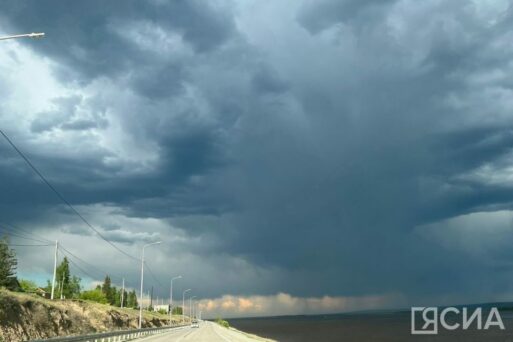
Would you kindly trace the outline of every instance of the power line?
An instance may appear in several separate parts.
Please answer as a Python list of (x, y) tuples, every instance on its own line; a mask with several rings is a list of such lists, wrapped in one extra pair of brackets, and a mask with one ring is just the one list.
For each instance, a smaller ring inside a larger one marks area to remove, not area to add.
[[(66, 248), (61, 244), (59, 245), (60, 250), (65, 252), (79, 261), (83, 263), (96, 272), (97, 272), (103, 276), (106, 275), (114, 275), (115, 279), (120, 281), (124, 278), (121, 276), (103, 271), (98, 268), (90, 263), (79, 257)], [(5, 229), (9, 235), (14, 234), (10, 232), (19, 230), (22, 234), (26, 232), (26, 235), (33, 235), (37, 237), (37, 235), (29, 232), (19, 227), (13, 226), (15, 225), (5, 223), (0, 221), (0, 224), (5, 225), (2, 227), (0, 227), (0, 230)], [(29, 238), (23, 236), (19, 236), (20, 238), (24, 238), (38, 242), (44, 243), (48, 243), (49, 246), (54, 246), (54, 242), (43, 238), (40, 238), (44, 240)], [(16, 234), (12, 235), (16, 237)], [(38, 244), (33, 246), (39, 246)], [(43, 246), (47, 246), (47, 245), (40, 245)], [(25, 245), (28, 246), (30, 245)]]
[(10, 244), (7, 246), (12, 247), (37, 247), (50, 246), (54, 246), (50, 244), (42, 244), (38, 245), (34, 244), (35, 245), (16, 244)]
[[(108, 272), (106, 272), (87, 262), (81, 258), (71, 252), (60, 244), (59, 246), (61, 250), (67, 254), (71, 257), (72, 257), (88, 266), (89, 266), (90, 269), (95, 271), (103, 276), (108, 276), (106, 275), (112, 276), (113, 274)], [(118, 275), (114, 274), (115, 277), (119, 280), (124, 279)]]
[(0, 129), (0, 133), (11, 146), (22, 158), (30, 167), (41, 179), (57, 196), (61, 200), (91, 229), (102, 239), (113, 247), (121, 253), (130, 258), (139, 261), (139, 259), (127, 253), (108, 240), (95, 228), (75, 209), (73, 205), (64, 198), (60, 193), (42, 174), (22, 152), (18, 148), (4, 132)]
[(11, 223), (3, 222), (5, 221), (0, 221), (0, 225), (7, 226), (7, 228), (8, 228), (14, 231), (18, 231), (28, 236), (32, 236), (38, 239), (51, 243), (53, 243), (53, 241), (51, 241), (35, 233), (21, 228)]
[(146, 268), (149, 272), (152, 277), (157, 283), (160, 287), (164, 287), (162, 283), (158, 280), (153, 272), (147, 263), (148, 262), (143, 263), (145, 264)]
[(97, 277), (93, 276), (84, 270), (79, 266), (78, 266), (70, 257), (69, 262), (72, 264), (84, 274), (90, 277), (90, 278), (94, 280)]
[(0, 230), (1, 230), (8, 234), (15, 236), (32, 240), (40, 242), (46, 242), (50, 243), (51, 241), (44, 239), (35, 238), (30, 234), (25, 233), (14, 229), (9, 227), (6, 225), (0, 225)]
[[(101, 274), (101, 276), (95, 275), (97, 276), (91, 276), (91, 274), (84, 270), (83, 269), (82, 267), (77, 265), (77, 267), (92, 278), (93, 279), (100, 279), (102, 278), (104, 273), (101, 271), (96, 270), (98, 269), (92, 269), (90, 270), (94, 270), (95, 274)], [(68, 252), (67, 251), (67, 250), (60, 248), (62, 246), (59, 246), (59, 249), (66, 257), (67, 255), (67, 259), (74, 264), (76, 264), (72, 261), (74, 257), (75, 259), (74, 255)]]
[[(13, 247), (24, 246), (53, 246), (56, 244), (54, 242), (43, 238), (39, 239), (36, 239), (24, 236), (25, 235), (34, 235), (35, 237), (39, 237), (39, 236), (21, 228), (4, 222), (0, 222), (0, 231), (3, 230), (9, 235), (7, 236), (13, 236), (37, 242), (45, 243), (43, 244), (36, 244), (30, 245), (20, 244), (16, 244), (8, 245)], [(107, 275), (114, 276), (114, 280), (122, 281), (123, 277), (112, 273), (103, 271), (92, 264), (86, 261), (70, 251), (61, 244), (59, 244), (59, 250), (64, 253), (71, 257), (73, 257), (77, 260), (88, 266), (89, 270), (93, 270), (102, 276), (102, 277)], [(13, 233), (13, 231), (22, 233), (23, 235), (17, 235), (17, 233)]]
[(7, 236), (12, 236), (14, 237), (28, 240), (43, 243), (47, 243), (50, 241), (46, 241), (32, 238), (21, 235), (18, 234), (1, 227), (0, 226), (0, 230), (4, 231), (5, 232)]

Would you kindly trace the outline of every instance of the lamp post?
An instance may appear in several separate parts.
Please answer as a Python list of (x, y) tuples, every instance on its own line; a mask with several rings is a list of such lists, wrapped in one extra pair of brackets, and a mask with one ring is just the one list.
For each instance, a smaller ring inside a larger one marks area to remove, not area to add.
[(193, 289), (188, 289), (184, 291), (183, 290), (182, 305), (182, 320), (184, 324), (185, 322), (185, 317), (184, 313), (185, 309), (185, 295), (187, 292), (192, 290)]
[(142, 304), (143, 290), (144, 262), (144, 252), (145, 248), (151, 245), (160, 244), (161, 242), (162, 241), (158, 241), (156, 242), (144, 245), (142, 249), (141, 268), (141, 280), (140, 295), (141, 303), (138, 305), (140, 306), (139, 313), (139, 322), (138, 326), (140, 330), (142, 327)]
[(189, 298), (189, 315), (191, 326), (192, 324), (192, 315), (193, 317), (192, 310), (192, 299), (196, 298), (196, 296), (193, 296)]
[(33, 38), (41, 38), (45, 36), (45, 33), (30, 33), (28, 34), (23, 34), (7, 36), (0, 37), (0, 40), (4, 40), (20, 38), (26, 38), (24, 37)]
[(170, 318), (169, 324), (172, 325), (172, 319), (173, 301), (173, 281), (176, 279), (180, 279), (183, 277), (180, 275), (172, 278), (170, 284), (171, 282), (170, 289), (170, 302), (169, 306), (170, 314), (169, 312)]

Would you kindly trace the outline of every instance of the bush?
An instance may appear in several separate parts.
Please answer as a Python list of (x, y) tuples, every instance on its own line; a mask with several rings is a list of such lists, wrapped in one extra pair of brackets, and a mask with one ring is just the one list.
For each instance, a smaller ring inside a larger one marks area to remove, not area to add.
[(25, 292), (36, 292), (36, 291), (38, 288), (37, 284), (35, 283), (31, 280), (21, 279), (20, 282), (20, 286), (22, 291)]
[(22, 279), (19, 281), (20, 285), (20, 286), (23, 292), (27, 292), (31, 293), (36, 292), (36, 291), (38, 288), (37, 284), (35, 282), (28, 280)]
[(87, 300), (103, 304), (107, 304), (108, 302), (107, 298), (103, 292), (101, 290), (95, 289), (96, 290), (84, 291), (80, 294), (80, 299)]
[(229, 322), (220, 318), (218, 318), (214, 321), (218, 324), (226, 328), (229, 328)]

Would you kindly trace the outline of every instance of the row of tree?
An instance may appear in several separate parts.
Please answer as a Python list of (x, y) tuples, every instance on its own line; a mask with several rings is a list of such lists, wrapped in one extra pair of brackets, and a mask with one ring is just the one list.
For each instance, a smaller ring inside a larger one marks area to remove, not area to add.
[[(112, 285), (111, 278), (107, 275), (104, 280), (103, 284), (97, 286), (94, 290), (82, 291), (81, 280), (79, 277), (70, 275), (69, 261), (65, 256), (61, 263), (57, 268), (56, 275), (55, 298), (60, 298), (81, 299), (88, 300), (119, 307), (138, 308), (138, 303), (135, 289), (129, 292), (125, 290), (122, 295), (122, 290)], [(49, 280), (47, 283), (46, 292), (51, 291), (51, 284)], [(121, 302), (123, 299), (123, 306)]]
[[(138, 302), (135, 290), (129, 291), (119, 289), (112, 285), (111, 279), (107, 274), (102, 285), (97, 285), (96, 289), (83, 291), (81, 283), (81, 278), (71, 274), (69, 260), (65, 256), (63, 260), (56, 269), (56, 283), (54, 291), (54, 298), (69, 299), (79, 299), (88, 300), (120, 307), (123, 297), (123, 307), (132, 308), (138, 308)], [(17, 262), (15, 251), (8, 246), (8, 239), (5, 237), (0, 240), (0, 286), (13, 291), (20, 291), (34, 292), (38, 290), (37, 286), (34, 282), (26, 280), (18, 281), (16, 276)], [(52, 287), (52, 283), (48, 280), (47, 285), (44, 289), (46, 293), (51, 293)]]
[(104, 280), (103, 284), (96, 287), (95, 291), (101, 292), (105, 298), (105, 302), (111, 305), (119, 307), (123, 306), (124, 307), (134, 308), (138, 307), (137, 297), (134, 289), (129, 292), (121, 288), (119, 289), (112, 285), (111, 278), (107, 275)]
[[(81, 292), (81, 278), (76, 276), (72, 276), (70, 272), (69, 260), (65, 256), (63, 260), (59, 265), (56, 270), (56, 283), (54, 293), (54, 298), (69, 299), (79, 299)], [(48, 279), (45, 289), (46, 293), (50, 293), (52, 288), (52, 284)]]

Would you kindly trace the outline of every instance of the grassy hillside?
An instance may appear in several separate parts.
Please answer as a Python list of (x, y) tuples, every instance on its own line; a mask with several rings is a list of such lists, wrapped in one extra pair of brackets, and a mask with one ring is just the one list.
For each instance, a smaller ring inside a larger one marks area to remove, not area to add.
[[(137, 329), (139, 311), (132, 309), (123, 309), (93, 302), (78, 300), (51, 301), (32, 294), (18, 293), (0, 289), (0, 341), (24, 341), (32, 339), (74, 335), (125, 329)], [(143, 327), (159, 327), (169, 324), (169, 316), (157, 313), (143, 311), (144, 315)], [(178, 323), (182, 316), (173, 316), (174, 323)]]

